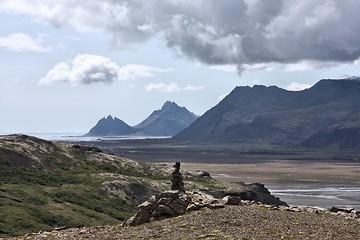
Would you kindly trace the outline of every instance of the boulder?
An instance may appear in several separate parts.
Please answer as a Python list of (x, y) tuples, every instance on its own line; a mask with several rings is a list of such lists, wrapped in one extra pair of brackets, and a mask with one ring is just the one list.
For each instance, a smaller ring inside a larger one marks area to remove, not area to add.
[(222, 199), (224, 202), (224, 204), (229, 205), (237, 205), (241, 204), (241, 198), (237, 196), (226, 196)]

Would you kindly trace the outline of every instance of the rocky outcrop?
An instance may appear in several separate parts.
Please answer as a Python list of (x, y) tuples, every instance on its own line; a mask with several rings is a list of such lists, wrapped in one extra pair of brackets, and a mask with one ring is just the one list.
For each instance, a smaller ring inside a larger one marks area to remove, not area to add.
[(208, 194), (198, 191), (188, 193), (178, 190), (173, 190), (169, 191), (166, 191), (159, 194), (153, 196), (143, 203), (138, 206), (138, 210), (136, 214), (129, 219), (125, 221), (125, 225), (135, 226), (154, 220), (162, 219), (175, 216), (184, 214), (185, 212), (190, 211), (198, 210), (205, 207), (215, 208), (218, 207), (223, 207), (219, 200)]
[[(166, 191), (153, 196), (143, 203), (138, 206), (137, 213), (129, 219), (124, 222), (125, 225), (136, 226), (151, 221), (181, 215), (187, 212), (192, 211), (199, 210), (203, 208), (222, 208), (226, 205), (237, 205), (256, 203), (262, 204), (269, 203), (269, 201), (264, 201), (264, 199), (254, 192), (250, 190), (246, 193), (225, 192), (214, 194), (220, 196), (225, 195), (222, 199), (214, 197), (213, 195), (200, 191), (186, 192), (179, 190), (173, 190), (169, 191)], [(277, 201), (270, 202), (270, 206), (276, 207), (281, 205), (288, 206), (286, 203), (277, 199)], [(259, 188), (263, 188), (264, 193), (266, 188), (262, 185), (256, 184)], [(272, 196), (268, 191), (266, 194)], [(261, 200), (261, 202), (255, 201), (257, 200)]]
[(223, 198), (227, 196), (238, 197), (242, 200), (246, 200), (260, 202), (260, 203), (278, 206), (282, 205), (287, 206), (287, 203), (283, 202), (278, 198), (272, 195), (264, 185), (260, 183), (255, 183), (247, 184), (241, 182), (237, 183), (232, 183), (227, 189), (221, 190), (212, 190), (210, 189), (205, 191), (206, 193), (211, 195), (217, 198)]

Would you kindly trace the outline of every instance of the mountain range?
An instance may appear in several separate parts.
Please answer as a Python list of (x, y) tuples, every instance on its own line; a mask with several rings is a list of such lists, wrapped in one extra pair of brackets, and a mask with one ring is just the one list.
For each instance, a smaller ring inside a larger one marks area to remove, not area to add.
[(275, 143), (301, 143), (307, 146), (322, 147), (332, 146), (341, 147), (360, 147), (360, 78), (334, 80), (328, 79), (320, 81), (310, 88), (302, 91), (289, 91), (273, 86), (268, 87), (256, 85), (252, 87), (237, 87), (217, 105), (209, 110), (186, 129), (172, 138), (176, 140), (187, 141), (268, 141)]
[(150, 114), (147, 118), (137, 125), (132, 127), (127, 124), (123, 121), (115, 117), (114, 118), (110, 115), (99, 120), (98, 123), (84, 136), (113, 136), (130, 135), (134, 134), (138, 135), (157, 136), (173, 136), (186, 128), (193, 122), (197, 119), (197, 116), (193, 113), (189, 111), (184, 107), (180, 107), (174, 102), (166, 101), (160, 110), (156, 110)]

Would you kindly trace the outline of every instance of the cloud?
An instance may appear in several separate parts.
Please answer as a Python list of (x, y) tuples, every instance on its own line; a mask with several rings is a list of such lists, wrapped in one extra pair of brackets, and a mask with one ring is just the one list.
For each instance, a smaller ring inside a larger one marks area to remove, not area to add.
[[(327, 68), (334, 67), (338, 65), (338, 63), (336, 62), (326, 61), (328, 62), (310, 61), (301, 61), (297, 63), (294, 63), (284, 64), (284, 68), (285, 70), (290, 72), (299, 71), (303, 71), (312, 69)], [(353, 63), (356, 64), (356, 61)]]
[(0, 48), (3, 48), (10, 51), (20, 52), (24, 52), (28, 51), (33, 52), (46, 52), (51, 51), (51, 47), (48, 47), (42, 46), (43, 41), (45, 36), (42, 34), (38, 34), (36, 38), (35, 39), (28, 35), (23, 33), (14, 33), (7, 36), (0, 37)]
[(146, 91), (152, 91), (165, 92), (169, 93), (182, 91), (181, 90), (181, 88), (177, 85), (179, 84), (173, 83), (168, 84), (162, 83), (151, 83), (145, 86)]
[(138, 65), (130, 64), (124, 66), (120, 68), (119, 73), (119, 78), (122, 80), (133, 79), (141, 77), (151, 77), (155, 75), (157, 73), (161, 73), (170, 72), (174, 70), (171, 68), (166, 68), (166, 69), (149, 66), (143, 65)]
[(235, 65), (226, 64), (224, 65), (220, 65), (210, 66), (209, 69), (213, 70), (217, 70), (229, 73), (237, 72), (237, 66)]
[(188, 84), (182, 89), (185, 91), (199, 91), (204, 89), (204, 86), (194, 86), (190, 84)]
[(292, 82), (292, 83), (285, 87), (285, 89), (289, 90), (290, 91), (299, 91), (310, 88), (311, 86), (311, 85), (299, 83), (297, 82)]
[(39, 82), (41, 84), (49, 84), (59, 82), (68, 82), (72, 85), (86, 84), (84, 85), (101, 82), (106, 84), (110, 84), (118, 80), (124, 80), (133, 79), (141, 77), (150, 77), (157, 73), (171, 71), (171, 69), (164, 69), (141, 65), (126, 65), (121, 67), (108, 58), (99, 55), (81, 54), (72, 59), (72, 61), (60, 62), (53, 67)]
[(10, 14), (25, 14), (35, 21), (51, 24), (57, 27), (70, 26), (80, 31), (100, 31), (112, 34), (111, 44), (115, 47), (121, 47), (142, 42), (154, 37), (164, 37), (168, 47), (183, 57), (211, 65), (234, 65), (239, 72), (260, 64), (295, 64), (308, 61), (322, 63), (334, 63), (339, 64), (352, 62), (360, 58), (360, 15), (357, 11), (360, 7), (360, 1), (346, 0), (305, 0), (297, 1), (275, 0), (229, 0), (225, 1), (211, 0), (199, 0), (195, 1), (181, 0), (155, 0), (151, 1), (141, 0), (128, 1), (122, 0), (95, 0), (82, 4), (75, 0), (64, 1), (60, 0), (48, 1), (3, 0), (0, 4), (0, 11)]
[(178, 84), (173, 82), (174, 83), (165, 84), (167, 83), (151, 83), (145, 86), (145, 90), (149, 92), (153, 91), (170, 93), (184, 91), (199, 91), (204, 89), (204, 86), (194, 86), (190, 84), (188, 84), (184, 87), (180, 87)]

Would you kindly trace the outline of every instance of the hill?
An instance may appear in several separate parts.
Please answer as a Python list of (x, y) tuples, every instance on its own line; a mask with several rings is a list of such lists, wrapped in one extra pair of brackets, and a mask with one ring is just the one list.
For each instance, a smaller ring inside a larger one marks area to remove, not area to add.
[(297, 92), (285, 90), (274, 86), (268, 87), (263, 86), (245, 87), (237, 87), (217, 105), (208, 111), (194, 122), (191, 126), (173, 137), (175, 140), (196, 141), (266, 141), (283, 144), (290, 143), (299, 143), (304, 141), (317, 132), (334, 124), (338, 124), (351, 115), (359, 112), (360, 100), (360, 83), (359, 79), (352, 79), (328, 80), (322, 80), (309, 89)]
[[(23, 235), (30, 232), (49, 230), (59, 227), (74, 227), (119, 224), (136, 212), (136, 206), (155, 194), (170, 189), (170, 175), (173, 170), (172, 165), (160, 164), (147, 164), (105, 153), (93, 146), (48, 141), (25, 135), (9, 135), (0, 137), (0, 237)], [(222, 197), (229, 192), (238, 194), (242, 196), (250, 196), (252, 200), (262, 201), (266, 203), (281, 202), (274, 197), (261, 185), (229, 184), (225, 185), (214, 180), (201, 173), (183, 172), (185, 188), (189, 190), (198, 189)]]
[(137, 131), (128, 125), (123, 121), (115, 117), (114, 119), (110, 114), (108, 117), (100, 119), (98, 122), (85, 136), (115, 136), (128, 135), (132, 134), (136, 132)]
[(174, 102), (166, 101), (160, 110), (155, 110), (152, 114), (139, 124), (133, 127), (140, 133), (145, 135), (158, 136), (172, 136), (178, 133), (186, 128), (197, 119), (197, 116), (193, 113), (189, 111), (184, 107), (180, 107)]

